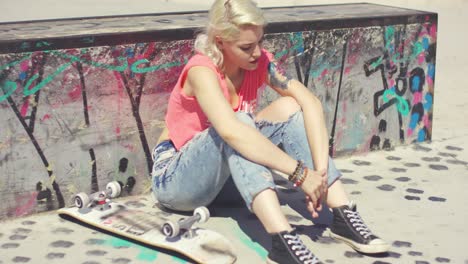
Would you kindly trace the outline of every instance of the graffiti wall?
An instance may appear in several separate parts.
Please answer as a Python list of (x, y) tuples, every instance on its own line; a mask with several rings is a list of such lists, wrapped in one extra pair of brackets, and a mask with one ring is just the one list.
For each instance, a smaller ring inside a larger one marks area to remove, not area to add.
[[(62, 49), (47, 49), (47, 41), (41, 50), (26, 52), (0, 54), (0, 199), (0, 219), (56, 209), (70, 204), (72, 195), (82, 191), (90, 193), (103, 188), (108, 181), (119, 180), (124, 186), (124, 193), (137, 194), (150, 191), (151, 152), (161, 131), (169, 94), (183, 66), (193, 53), (193, 39), (182, 39)], [(334, 156), (364, 153), (375, 150), (390, 149), (398, 145), (429, 140), (431, 136), (435, 69), (436, 21), (428, 19), (420, 23), (311, 30), (275, 33), (266, 33), (264, 47), (271, 51), (280, 65), (317, 95), (323, 103), (330, 140), (330, 154)], [(265, 89), (260, 101), (262, 107), (277, 97), (271, 89)]]

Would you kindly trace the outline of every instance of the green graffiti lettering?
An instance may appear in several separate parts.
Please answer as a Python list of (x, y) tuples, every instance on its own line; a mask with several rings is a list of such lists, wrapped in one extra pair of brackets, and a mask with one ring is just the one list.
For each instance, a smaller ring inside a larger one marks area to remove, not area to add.
[(23, 94), (26, 96), (33, 94), (44, 87), (46, 85), (52, 81), (55, 77), (64, 71), (71, 65), (74, 63), (72, 62), (68, 62), (60, 67), (53, 73), (45, 78), (41, 82), (31, 89), (29, 89), (29, 88), (34, 80), (36, 80), (39, 76), (40, 75), (36, 74), (29, 79), (26, 84), (23, 90)]
[(2, 96), (0, 96), (0, 102), (1, 102), (8, 98), (17, 88), (17, 84), (14, 82), (10, 81), (6, 81), (4, 86), (2, 86), (2, 90), (4, 93), (4, 95)]
[(162, 69), (164, 69), (174, 67), (182, 65), (182, 63), (178, 61), (171, 62), (157, 65), (147, 67), (139, 68), (137, 67), (142, 64), (148, 63), (150, 62), (146, 59), (142, 59), (133, 63), (131, 67), (132, 72), (137, 73), (144, 73), (156, 71)]
[(383, 99), (384, 103), (386, 103), (391, 100), (390, 96), (392, 96), (397, 99), (397, 108), (400, 113), (404, 116), (407, 116), (409, 113), (409, 106), (407, 101), (402, 97), (397, 95), (393, 90), (390, 90), (386, 89), (383, 95)]

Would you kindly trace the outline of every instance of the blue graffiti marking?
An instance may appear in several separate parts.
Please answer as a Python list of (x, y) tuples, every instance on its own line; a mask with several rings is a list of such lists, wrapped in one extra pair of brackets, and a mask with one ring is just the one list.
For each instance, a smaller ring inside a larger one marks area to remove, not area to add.
[(418, 114), (420, 113), (413, 113), (411, 117), (411, 118), (410, 122), (409, 127), (414, 130), (416, 127), (419, 120), (420, 115)]

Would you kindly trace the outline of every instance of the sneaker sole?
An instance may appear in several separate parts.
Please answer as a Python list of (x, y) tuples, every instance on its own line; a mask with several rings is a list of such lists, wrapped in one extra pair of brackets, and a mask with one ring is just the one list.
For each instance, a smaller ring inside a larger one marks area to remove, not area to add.
[(371, 254), (385, 253), (386, 252), (390, 249), (390, 245), (386, 243), (384, 244), (370, 245), (360, 244), (353, 241), (349, 239), (336, 234), (330, 231), (329, 232), (329, 236), (333, 238), (344, 242), (354, 249), (355, 250), (362, 253)]

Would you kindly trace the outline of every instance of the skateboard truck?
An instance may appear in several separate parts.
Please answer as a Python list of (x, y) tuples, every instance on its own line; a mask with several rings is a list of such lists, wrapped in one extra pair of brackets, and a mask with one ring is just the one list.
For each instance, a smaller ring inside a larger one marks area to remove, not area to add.
[(100, 191), (92, 194), (88, 196), (86, 193), (82, 192), (75, 195), (74, 200), (74, 205), (81, 209), (85, 207), (93, 207), (95, 206), (102, 210), (106, 209), (106, 206), (110, 208), (109, 202), (109, 198), (114, 198), (120, 195), (121, 191), (121, 185), (116, 181), (112, 181), (107, 184), (105, 191)]
[(179, 235), (183, 231), (188, 238), (192, 238), (194, 236), (194, 232), (191, 227), (195, 222), (202, 223), (206, 222), (210, 216), (209, 210), (205, 207), (199, 207), (194, 210), (193, 216), (187, 218), (183, 218), (175, 222), (168, 221), (164, 223), (162, 228), (162, 232), (165, 236), (169, 238), (173, 238)]

